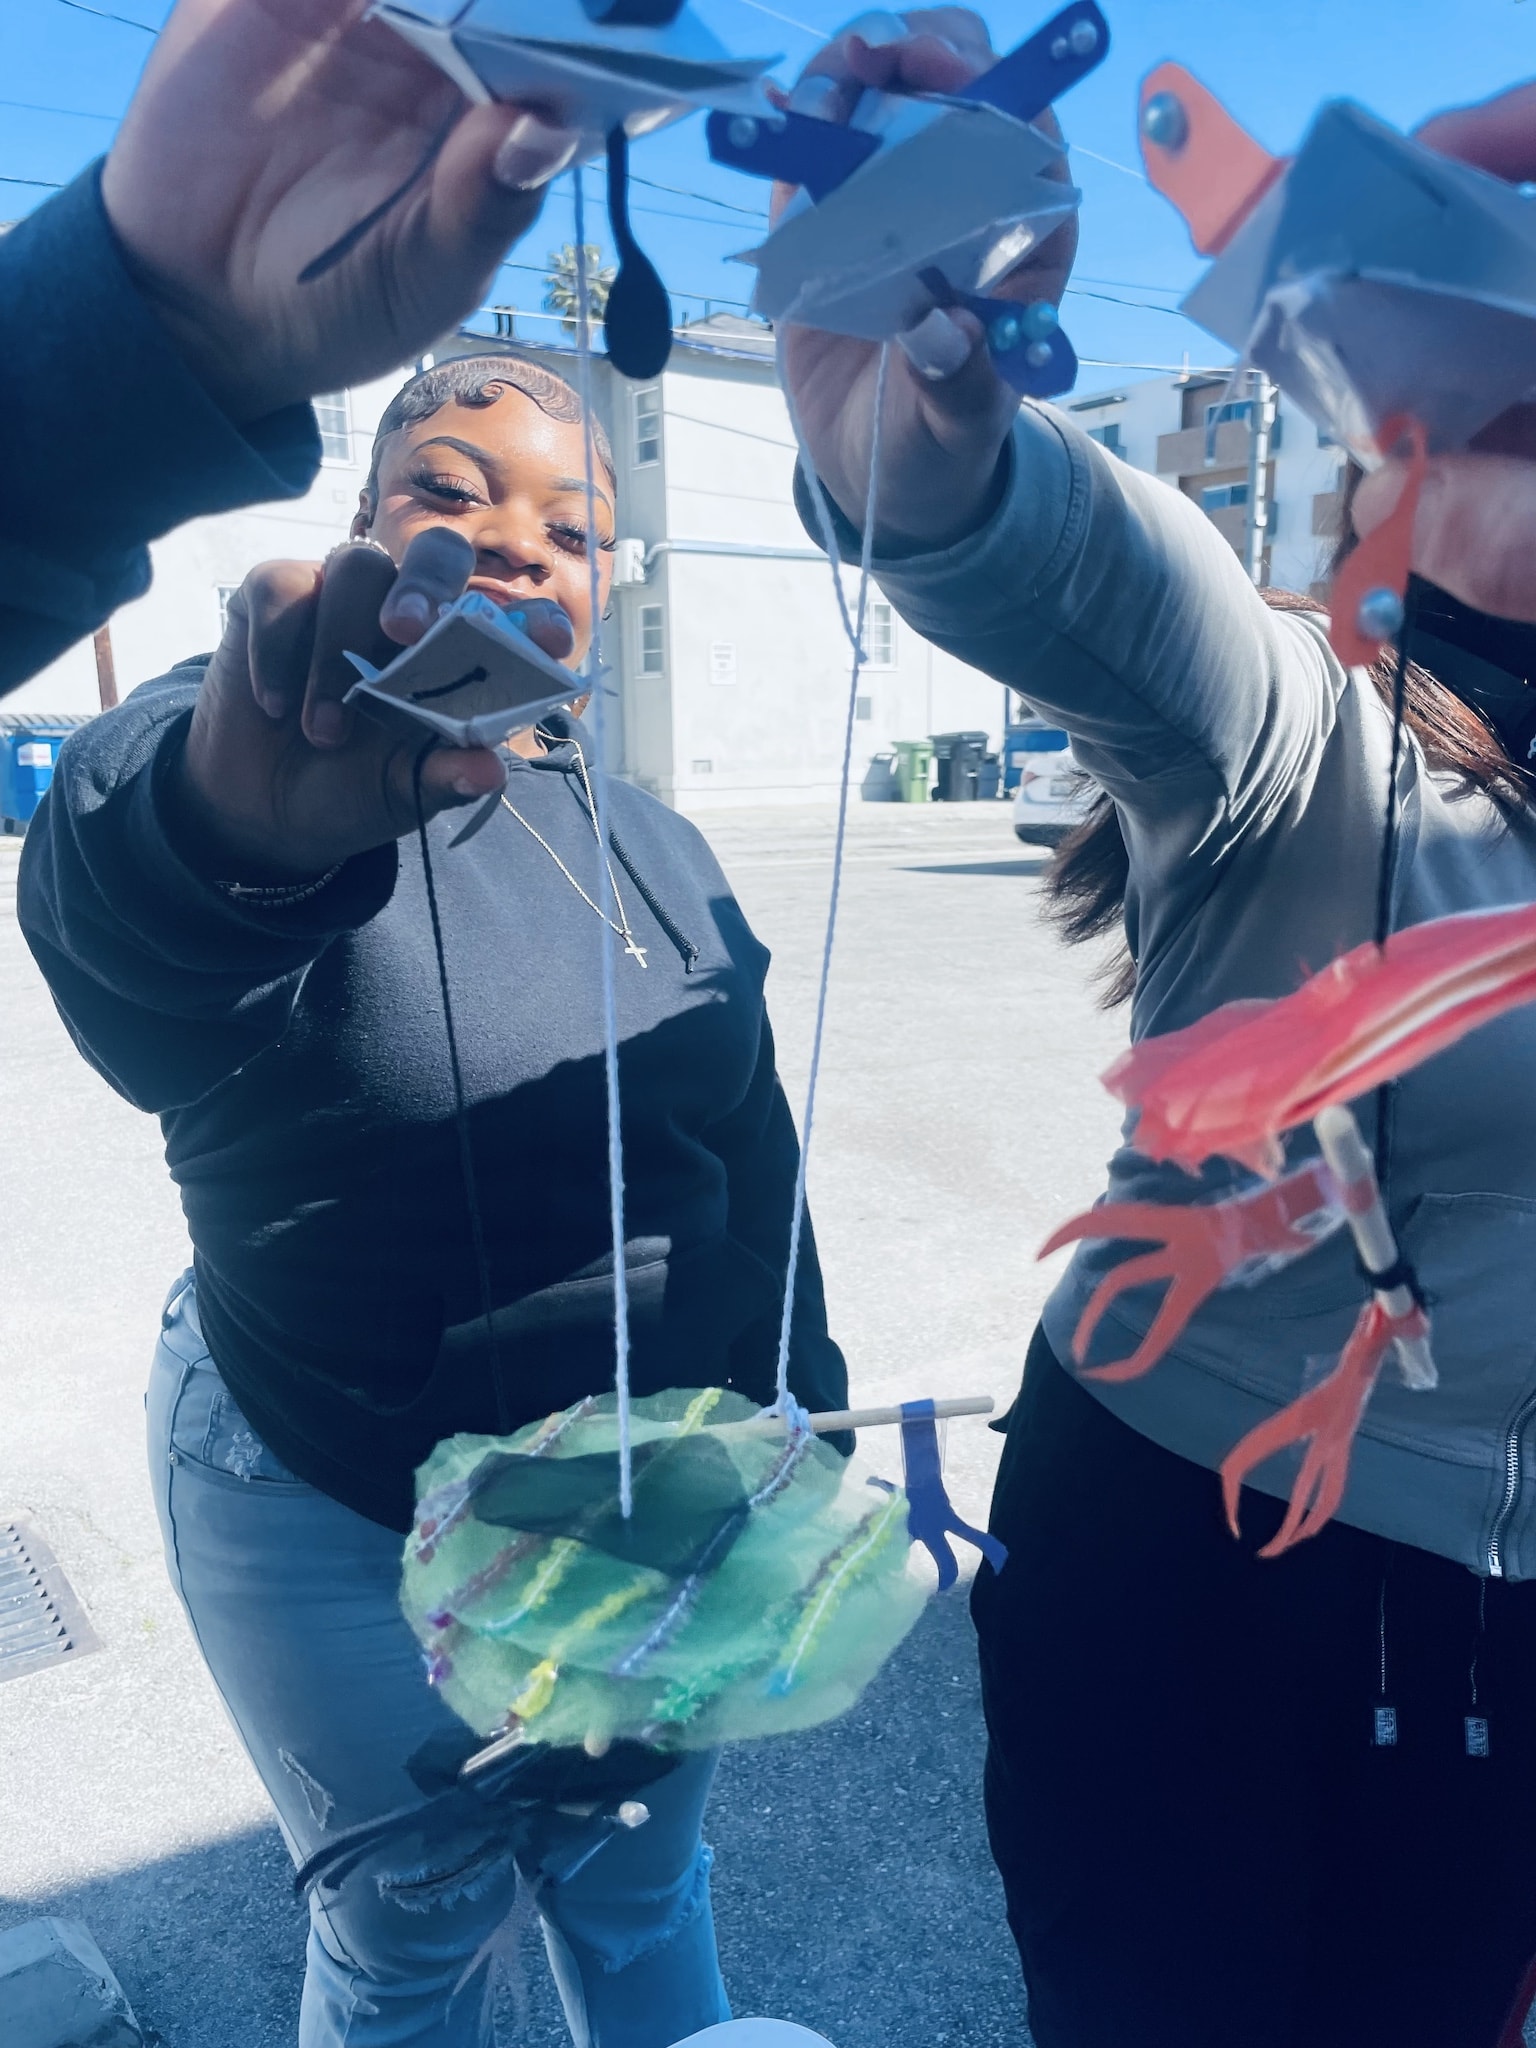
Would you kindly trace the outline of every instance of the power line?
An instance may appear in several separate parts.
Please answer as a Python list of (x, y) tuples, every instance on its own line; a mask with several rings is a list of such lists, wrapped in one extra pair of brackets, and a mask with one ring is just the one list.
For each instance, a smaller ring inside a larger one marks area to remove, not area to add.
[(1065, 290), (1070, 294), (1134, 309), (1155, 311), (1168, 316), (1182, 319), (1186, 317), (1179, 308), (1157, 304), (1153, 302), (1128, 299), (1110, 293), (1069, 285)]
[(0, 99), (0, 106), (55, 115), (114, 123), (121, 119), (121, 115), (90, 112), (83, 110), (56, 107), (22, 100)]
[(698, 200), (721, 207), (759, 223), (765, 223), (767, 219), (766, 209), (750, 209), (716, 198), (711, 195), (676, 187), (643, 177), (631, 171), (629, 175), (631, 183), (675, 196)]
[(22, 177), (0, 176), (0, 184), (12, 185), (57, 191), (64, 189), (61, 182)]
[(87, 4), (87, 0), (57, 0), (57, 4), (92, 16), (136, 29), (153, 37), (157, 37), (161, 30), (148, 24)]

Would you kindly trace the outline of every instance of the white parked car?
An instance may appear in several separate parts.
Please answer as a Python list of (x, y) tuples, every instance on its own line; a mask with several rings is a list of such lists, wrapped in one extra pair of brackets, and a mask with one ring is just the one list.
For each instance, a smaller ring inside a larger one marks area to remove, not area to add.
[(1010, 781), (1016, 771), (1018, 778), (1013, 797), (1013, 826), (1018, 839), (1027, 843), (1055, 846), (1084, 817), (1094, 798), (1095, 786), (1076, 765), (1067, 733), (1033, 717), (1010, 729), (1007, 741), (1006, 768)]

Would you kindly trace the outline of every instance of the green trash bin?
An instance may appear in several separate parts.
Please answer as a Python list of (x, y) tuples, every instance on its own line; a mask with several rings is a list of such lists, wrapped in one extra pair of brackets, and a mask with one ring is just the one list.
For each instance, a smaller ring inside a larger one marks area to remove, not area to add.
[(895, 776), (900, 800), (906, 802), (927, 802), (934, 754), (931, 740), (895, 742), (896, 764)]

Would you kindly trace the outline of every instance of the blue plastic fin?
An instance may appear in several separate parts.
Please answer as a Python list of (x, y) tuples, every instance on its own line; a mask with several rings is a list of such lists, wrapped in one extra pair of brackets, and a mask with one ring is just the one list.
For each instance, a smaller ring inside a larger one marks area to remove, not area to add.
[(980, 320), (986, 333), (988, 350), (1001, 377), (1021, 395), (1039, 399), (1051, 398), (1073, 388), (1079, 364), (1071, 344), (1059, 326), (1055, 306), (1044, 300), (1032, 306), (962, 292), (953, 287), (937, 267), (920, 271), (919, 278), (941, 308), (967, 310)]
[(1015, 335), (1011, 323), (1018, 309), (1000, 301), (968, 299), (963, 302), (982, 319), (987, 329), (989, 352), (1001, 378), (1023, 396), (1046, 400), (1071, 390), (1077, 379), (1078, 360), (1069, 339), (1059, 327), (1039, 342)]
[(1101, 63), (1109, 47), (1109, 27), (1095, 0), (1074, 0), (1037, 32), (955, 96), (984, 102), (1018, 119), (1030, 122)]
[(909, 1536), (929, 1550), (938, 1568), (939, 1590), (947, 1590), (958, 1579), (958, 1567), (947, 1538), (952, 1534), (974, 1545), (997, 1573), (1007, 1562), (1007, 1549), (997, 1538), (964, 1522), (953, 1507), (944, 1488), (932, 1399), (902, 1403), (902, 1441)]
[(880, 137), (836, 123), (787, 111), (750, 117), (716, 110), (707, 117), (706, 136), (711, 160), (739, 171), (803, 187), (814, 201), (820, 201), (880, 148)]

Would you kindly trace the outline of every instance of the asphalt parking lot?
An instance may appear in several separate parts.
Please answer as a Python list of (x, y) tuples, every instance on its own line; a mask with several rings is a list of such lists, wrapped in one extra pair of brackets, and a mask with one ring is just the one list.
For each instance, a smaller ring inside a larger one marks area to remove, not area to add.
[[(117, 1972), (150, 2039), (174, 2048), (288, 2048), (295, 2036), (303, 1921), (289, 1894), (287, 1861), (256, 1782), (228, 1729), (165, 1579), (142, 1460), (142, 1388), (161, 1300), (186, 1251), (154, 1125), (114, 1098), (70, 1047), (21, 942), (12, 917), (16, 842), (0, 842), (0, 1207), (4, 1213), (0, 1515), (24, 1511), (44, 1533), (80, 1596), (103, 1649), (0, 1686), (0, 1928), (45, 1912), (82, 1916)], [(1117, 1120), (1094, 1078), (1119, 1046), (1124, 1025), (1095, 1011), (1084, 958), (1066, 954), (1038, 922), (1040, 854), (1014, 841), (1005, 806), (855, 807), (810, 1181), (834, 1331), (848, 1352), (858, 1400), (989, 1392), (1005, 1406), (1049, 1275), (1032, 1255), (1049, 1228), (1096, 1192)], [(984, 1843), (978, 1791), (981, 1733), (968, 1621), (958, 1592), (933, 1603), (918, 1631), (852, 1716), (809, 1737), (739, 1749), (725, 1758), (711, 1820), (722, 1953), (736, 2009), (802, 2021), (844, 2048), (1028, 2043), (1015, 1964)], [(828, 884), (831, 814), (784, 809), (702, 820), (775, 962), (769, 986), (783, 1069), (799, 1114)], [(546, 2048), (564, 2037), (535, 1938), (503, 1995), (504, 2041)], [(968, 1422), (949, 1428), (949, 1476), (961, 1512), (982, 1520), (999, 1439)], [(866, 1439), (866, 1455), (888, 1470), (892, 1446)]]

